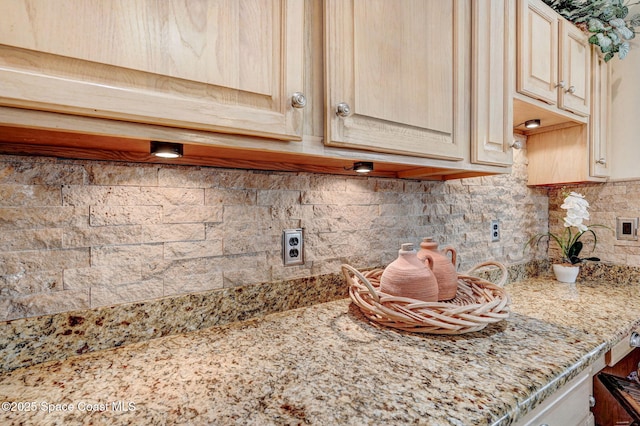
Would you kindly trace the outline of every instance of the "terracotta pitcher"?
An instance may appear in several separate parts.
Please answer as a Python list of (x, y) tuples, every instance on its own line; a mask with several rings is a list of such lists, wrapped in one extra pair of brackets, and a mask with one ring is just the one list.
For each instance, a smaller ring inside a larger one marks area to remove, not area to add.
[(424, 260), (419, 259), (411, 243), (401, 244), (401, 248), (398, 253), (398, 258), (388, 265), (384, 270), (380, 278), (380, 287), (382, 292), (391, 295), (410, 298), (428, 302), (436, 302), (438, 297), (438, 285), (434, 274), (427, 264), (433, 266), (433, 260), (430, 254), (425, 255)]
[[(457, 274), (455, 265), (457, 253), (453, 247), (446, 247), (441, 251), (438, 250), (438, 245), (430, 236), (423, 239), (420, 245), (420, 249), (417, 254), (418, 259), (424, 261), (431, 257), (433, 265), (432, 269), (437, 281), (439, 289), (438, 300), (443, 301), (453, 299), (456, 295), (458, 283), (457, 282)], [(451, 259), (446, 255), (451, 252)]]

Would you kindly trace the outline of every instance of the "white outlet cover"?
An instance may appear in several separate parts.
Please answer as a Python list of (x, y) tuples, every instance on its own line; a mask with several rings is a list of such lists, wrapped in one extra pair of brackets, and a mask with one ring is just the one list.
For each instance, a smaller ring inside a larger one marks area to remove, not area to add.
[(499, 220), (492, 220), (491, 223), (491, 229), (490, 227), (491, 233), (491, 242), (496, 242), (500, 240), (500, 227)]
[(282, 246), (282, 252), (283, 264), (286, 266), (300, 265), (304, 264), (304, 237), (302, 228), (298, 228), (296, 229), (287, 229), (283, 231)]

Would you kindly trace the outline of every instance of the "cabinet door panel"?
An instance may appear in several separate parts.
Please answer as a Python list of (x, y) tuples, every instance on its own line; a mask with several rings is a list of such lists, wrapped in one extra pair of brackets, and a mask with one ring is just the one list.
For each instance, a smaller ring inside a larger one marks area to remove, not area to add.
[[(325, 85), (327, 93), (325, 141), (327, 145), (354, 147), (383, 152), (403, 153), (436, 158), (462, 159), (462, 145), (468, 146), (469, 101), (467, 96), (469, 88), (468, 59), (469, 47), (468, 36), (464, 32), (470, 21), (468, 3), (460, 0), (444, 2), (437, 0), (406, 0), (402, 2), (383, 0), (328, 0), (326, 4), (325, 29)], [(336, 106), (345, 101), (350, 107), (352, 114), (345, 118), (336, 116)]]
[(590, 175), (596, 177), (608, 177), (611, 175), (610, 164), (610, 149), (611, 145), (610, 136), (610, 117), (611, 91), (610, 81), (611, 77), (611, 70), (609, 65), (598, 53), (594, 47), (592, 54), (593, 69), (593, 95), (591, 99), (592, 105), (590, 120), (591, 143), (590, 164)]
[(510, 143), (513, 139), (513, 130), (511, 118), (513, 114), (513, 92), (515, 65), (514, 61), (515, 11), (513, 2), (501, 0), (475, 0), (473, 4), (472, 27), (473, 32), (472, 53), (472, 129), (471, 142), (472, 162), (485, 164), (508, 165), (512, 164), (513, 153)]
[[(452, 132), (452, 105), (453, 81), (452, 64), (453, 35), (451, 31), (443, 33), (436, 43), (415, 36), (415, 30), (423, 26), (428, 27), (447, 20), (451, 7), (428, 8), (422, 7), (421, 0), (409, 0), (404, 7), (397, 7), (396, 3), (385, 0), (354, 0), (354, 42), (355, 102), (359, 114), (406, 125), (432, 129), (448, 133)], [(441, 61), (432, 61), (433, 58), (445, 58)]]
[(560, 74), (566, 86), (559, 93), (559, 99), (558, 106), (562, 108), (584, 116), (588, 116), (590, 112), (591, 56), (591, 51), (587, 36), (575, 26), (564, 20), (560, 21), (560, 36), (562, 41), (560, 55), (561, 60), (560, 67)]
[(288, 140), (301, 138), (301, 112), (292, 108), (289, 99), (292, 93), (303, 89), (303, 0), (218, 0), (189, 2), (140, 0), (119, 1), (113, 0), (22, 0), (5, 3), (0, 18), (0, 103), (55, 111), (234, 133), (264, 135)]
[(540, 1), (532, 2), (528, 0), (520, 0), (518, 11), (520, 15), (518, 21), (521, 24), (518, 29), (518, 61), (517, 90), (521, 93), (541, 100), (547, 103), (555, 105), (558, 97), (556, 88), (558, 72), (558, 15), (550, 8)]
[(593, 380), (590, 371), (584, 371), (564, 385), (540, 404), (538, 407), (518, 421), (517, 426), (536, 426), (544, 424), (552, 425), (581, 426), (588, 423), (589, 419), (592, 419), (589, 407), (589, 397), (591, 393)]

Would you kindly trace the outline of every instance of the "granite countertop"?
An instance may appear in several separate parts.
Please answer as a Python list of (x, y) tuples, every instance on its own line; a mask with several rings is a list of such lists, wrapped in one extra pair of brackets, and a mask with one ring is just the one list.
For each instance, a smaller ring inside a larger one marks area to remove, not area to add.
[(348, 298), (270, 315), (263, 318), (166, 337), (14, 370), (0, 376), (0, 402), (19, 402), (20, 411), (0, 411), (0, 424), (150, 424), (201, 424), (234, 425), (306, 424), (325, 425), (399, 424), (460, 425), (510, 424), (556, 389), (595, 361), (640, 321), (640, 284), (620, 285), (609, 282), (585, 281), (572, 286), (541, 277), (510, 284), (506, 287), (512, 298), (512, 314), (508, 320), (488, 326), (484, 331), (457, 336), (436, 336), (406, 333), (371, 325)]

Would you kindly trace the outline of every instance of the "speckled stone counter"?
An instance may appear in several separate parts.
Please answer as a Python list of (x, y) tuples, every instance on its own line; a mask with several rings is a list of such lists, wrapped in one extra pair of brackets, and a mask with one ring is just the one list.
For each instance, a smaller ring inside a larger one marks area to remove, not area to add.
[[(0, 376), (0, 402), (27, 402), (20, 412), (0, 411), (0, 424), (118, 424), (162, 424), (269, 425), (292, 424), (337, 425), (389, 424), (462, 425), (511, 424), (602, 355), (640, 320), (640, 284), (582, 280), (578, 285), (561, 284), (547, 277), (525, 280), (506, 286), (513, 299), (511, 317), (480, 332), (457, 336), (427, 336), (382, 329), (366, 321), (357, 308), (346, 299), (306, 307), (233, 324), (180, 334), (15, 370)], [(51, 404), (70, 404), (74, 411), (62, 411), (44, 412)]]
[(123, 346), (160, 337), (213, 327), (301, 307), (348, 297), (348, 292), (342, 275), (328, 274), (323, 276), (221, 289), (199, 293), (181, 295), (95, 309), (67, 312), (50, 315), (0, 322), (0, 372), (54, 360), (61, 360), (81, 354)]
[[(180, 295), (127, 304), (18, 319), (0, 323), (0, 372), (54, 360), (61, 360), (91, 352), (119, 347), (156, 338), (232, 323), (279, 312), (348, 297), (347, 287), (342, 274), (328, 274), (320, 276), (222, 289), (198, 293)], [(524, 277), (537, 276), (540, 270), (549, 266), (544, 261), (509, 266), (510, 281), (519, 281)], [(484, 277), (495, 281), (498, 277)]]

